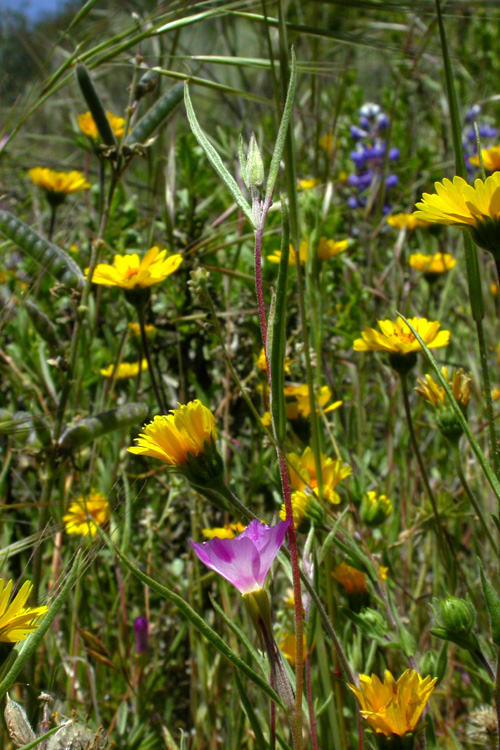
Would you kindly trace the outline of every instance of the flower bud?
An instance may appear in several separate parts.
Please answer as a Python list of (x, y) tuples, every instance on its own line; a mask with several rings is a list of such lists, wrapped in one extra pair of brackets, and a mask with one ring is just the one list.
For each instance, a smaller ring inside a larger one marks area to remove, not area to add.
[(374, 527), (381, 525), (385, 521), (392, 511), (392, 501), (384, 494), (379, 495), (374, 491), (368, 491), (363, 497), (360, 513), (361, 519), (366, 525)]
[(141, 655), (147, 653), (148, 647), (149, 624), (146, 616), (139, 616), (134, 621), (134, 629), (135, 649), (136, 655)]
[(250, 190), (261, 188), (264, 182), (265, 176), (264, 166), (262, 158), (254, 133), (252, 133), (250, 140), (247, 157), (246, 172), (247, 179)]
[(471, 651), (476, 650), (478, 646), (477, 639), (472, 632), (475, 619), (475, 610), (472, 604), (468, 600), (458, 598), (453, 596), (449, 596), (444, 599), (434, 599), (431, 606), (436, 622), (439, 627), (431, 629), (431, 633), (440, 639), (451, 641), (464, 648)]
[(458, 443), (463, 431), (462, 427), (455, 412), (450, 408), (441, 408), (436, 413), (438, 427), (443, 436), (448, 439), (452, 443)]
[(6, 723), (10, 738), (17, 747), (22, 747), (34, 741), (36, 737), (24, 709), (21, 705), (14, 701), (7, 695), (7, 701), (4, 713)]

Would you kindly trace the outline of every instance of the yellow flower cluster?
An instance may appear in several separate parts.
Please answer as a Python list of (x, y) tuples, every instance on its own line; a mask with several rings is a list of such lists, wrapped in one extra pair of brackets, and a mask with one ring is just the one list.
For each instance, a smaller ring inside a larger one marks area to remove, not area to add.
[(429, 255), (418, 253), (410, 255), (409, 263), (411, 267), (427, 275), (439, 275), (456, 267), (457, 261), (451, 254), (439, 252), (433, 255)]
[[(310, 447), (306, 447), (301, 456), (294, 453), (288, 454), (288, 461), (290, 469), (290, 480), (293, 488), (297, 491), (303, 491), (307, 487), (312, 490), (318, 490), (318, 478), (314, 454)], [(339, 459), (334, 460), (321, 453), (321, 468), (324, 496), (330, 503), (337, 504), (342, 500), (335, 489), (339, 483), (350, 475), (352, 471), (350, 466), (344, 463)]]
[(430, 226), (430, 222), (419, 218), (413, 214), (400, 213), (387, 217), (387, 223), (391, 226), (400, 229), (406, 228), (408, 231), (412, 231), (417, 228), (426, 228)]
[(202, 529), (203, 536), (207, 539), (219, 538), (220, 539), (232, 539), (244, 531), (246, 527), (239, 522), (226, 524), (222, 527), (206, 528)]
[(403, 736), (414, 731), (434, 689), (437, 678), (431, 679), (430, 675), (424, 679), (415, 671), (406, 670), (396, 682), (390, 672), (386, 670), (383, 684), (376, 675), (369, 676), (363, 674), (359, 676), (360, 686), (349, 685), (360, 705), (362, 715), (369, 723), (376, 733), (390, 737), (394, 735)]
[[(317, 256), (320, 261), (325, 261), (347, 250), (349, 243), (348, 239), (337, 241), (325, 237), (321, 237), (318, 244), (317, 252)], [(299, 249), (299, 256), (300, 264), (304, 266), (307, 261), (309, 249), (309, 244), (307, 240), (303, 240), (300, 244)], [(268, 256), (268, 260), (274, 263), (279, 263), (281, 259), (281, 251), (277, 250)], [(290, 244), (290, 249), (289, 262), (291, 266), (296, 266), (296, 254), (293, 247)]]

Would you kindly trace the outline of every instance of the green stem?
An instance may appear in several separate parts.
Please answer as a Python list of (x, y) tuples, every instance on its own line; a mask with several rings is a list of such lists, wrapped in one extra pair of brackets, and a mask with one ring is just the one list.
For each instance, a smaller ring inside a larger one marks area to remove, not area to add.
[(461, 457), (458, 443), (453, 443), (453, 453), (457, 472), (462, 485), (472, 505), (489, 540), (495, 554), (498, 555), (498, 548), (487, 523), (484, 514), (467, 481), (463, 471)]
[(498, 746), (500, 750), (500, 650), (497, 649), (497, 660), (495, 682), (495, 688), (494, 693), (498, 727)]
[(140, 325), (141, 339), (143, 351), (148, 364), (148, 367), (152, 385), (158, 405), (162, 413), (166, 414), (166, 409), (162, 394), (157, 381), (150, 352), (149, 345), (145, 328), (144, 311), (144, 306), (139, 304), (136, 308)]
[(441, 522), (436, 500), (432, 491), (421, 453), (418, 444), (414, 428), (409, 400), (407, 374), (400, 374), (402, 389), (404, 406), (412, 447), (418, 463), (422, 479), (428, 496), (432, 506), (436, 522), (437, 535), (441, 543), (440, 548), (444, 554), (446, 544), (448, 545), (452, 554), (454, 553), (451, 543), (444, 531)]
[(488, 362), (488, 356), (484, 336), (484, 332), (482, 320), (476, 320), (476, 328), (480, 353), (480, 357), (482, 372), (483, 386), (485, 394), (492, 456), (493, 468), (495, 475), (500, 479), (500, 463), (498, 451), (498, 444), (492, 398), (491, 393), (491, 385)]
[(48, 234), (48, 240), (51, 241), (53, 237), (55, 226), (57, 210), (57, 206), (51, 204), (51, 209), (50, 222)]

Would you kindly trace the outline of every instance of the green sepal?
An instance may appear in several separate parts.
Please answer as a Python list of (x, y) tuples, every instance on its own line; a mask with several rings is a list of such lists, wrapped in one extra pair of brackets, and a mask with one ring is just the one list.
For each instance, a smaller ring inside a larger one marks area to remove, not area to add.
[(479, 648), (479, 642), (474, 634), (470, 634), (467, 636), (461, 636), (457, 634), (451, 634), (444, 628), (431, 628), (430, 631), (431, 635), (443, 640), (452, 642), (468, 651), (473, 652)]
[(490, 627), (492, 639), (496, 646), (500, 646), (500, 599), (494, 588), (486, 578), (482, 563), (479, 559), (479, 567), (482, 587), (490, 618)]

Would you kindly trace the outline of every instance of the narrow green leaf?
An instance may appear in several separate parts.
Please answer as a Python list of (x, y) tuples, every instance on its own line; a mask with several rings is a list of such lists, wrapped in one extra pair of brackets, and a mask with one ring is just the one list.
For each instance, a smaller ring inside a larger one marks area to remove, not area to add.
[(482, 587), (483, 592), (489, 613), (491, 633), (493, 642), (498, 646), (500, 646), (500, 599), (497, 593), (491, 584), (486, 578), (481, 560), (478, 560)]
[(226, 614), (214, 597), (210, 596), (211, 604), (225, 623), (241, 642), (249, 652), (254, 660), (262, 666), (263, 662), (259, 654), (241, 628), (237, 625), (235, 621), (226, 615)]
[(223, 181), (231, 193), (235, 201), (252, 225), (254, 226), (253, 214), (250, 206), (241, 192), (239, 187), (234, 179), (224, 165), (219, 155), (202, 130), (197, 120), (190, 98), (188, 85), (186, 82), (185, 87), (185, 102), (188, 119), (192, 130), (196, 138), (216, 172)]
[(295, 53), (292, 46), (291, 53), (291, 71), (286, 100), (274, 150), (269, 170), (269, 175), (266, 188), (265, 203), (271, 202), (272, 197), (277, 178), (285, 144), (287, 132), (293, 108), (297, 74), (297, 65)]
[(404, 315), (397, 313), (406, 323), (421, 345), (424, 355), (434, 371), (436, 376), (447, 395), (451, 405), (462, 427), (490, 485), (500, 503), (500, 483), (492, 469), (490, 464), (477, 442), (464, 416), (460, 407), (454, 397), (451, 389), (448, 383), (442, 374), (439, 366), (432, 353), (416, 330)]
[(269, 347), (271, 385), (270, 400), (273, 425), (276, 442), (281, 446), (285, 444), (286, 430), (286, 410), (284, 390), (284, 369), (286, 334), (286, 317), (287, 309), (286, 300), (287, 278), (289, 259), (289, 222), (287, 202), (282, 198), (282, 230), (281, 253), (277, 285), (274, 301), (273, 309), (270, 315), (268, 349)]
[(232, 650), (227, 644), (190, 606), (184, 599), (169, 589), (148, 576), (144, 573), (122, 553), (119, 549), (115, 547), (116, 553), (133, 575), (174, 605), (208, 641), (217, 651), (258, 686), (264, 693), (282, 709), (286, 710), (277, 694), (261, 676)]
[(81, 557), (81, 552), (79, 551), (76, 556), (70, 572), (60, 592), (54, 601), (50, 602), (48, 612), (44, 615), (35, 631), (30, 634), (26, 640), (16, 645), (14, 651), (17, 652), (15, 659), (0, 683), (0, 700), (10, 690), (21, 671), (34, 654), (39, 644), (50, 627), (66, 600), (78, 576)]
[(241, 702), (249, 721), (255, 736), (256, 747), (260, 750), (269, 750), (269, 746), (265, 739), (265, 738), (250, 699), (240, 679), (238, 672), (235, 670), (234, 677)]

